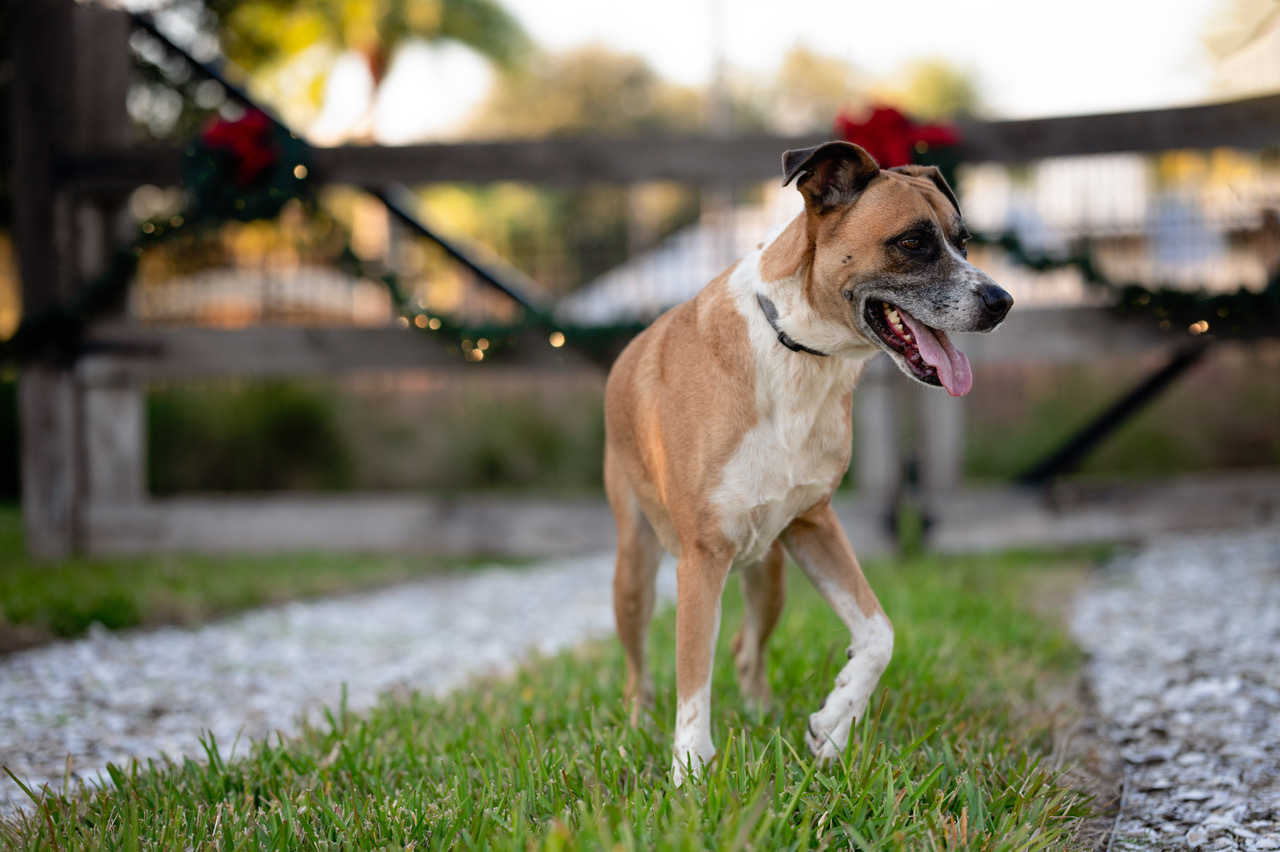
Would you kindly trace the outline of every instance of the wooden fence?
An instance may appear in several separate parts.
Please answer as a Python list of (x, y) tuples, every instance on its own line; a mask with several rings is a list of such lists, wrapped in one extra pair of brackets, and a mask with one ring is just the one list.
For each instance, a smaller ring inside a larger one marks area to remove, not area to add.
[[(31, 553), (54, 560), (79, 549), (93, 553), (237, 545), (236, 525), (260, 510), (222, 503), (223, 514), (210, 511), (197, 534), (190, 503), (152, 500), (145, 492), (144, 387), (151, 380), (228, 374), (254, 376), (332, 373), (352, 368), (460, 367), (427, 337), (396, 329), (258, 327), (235, 331), (141, 328), (117, 312), (90, 328), (83, 356), (70, 365), (50, 355), (24, 366), (20, 381), (25, 530)], [(78, 285), (98, 272), (129, 225), (122, 205), (139, 184), (175, 184), (181, 152), (172, 148), (132, 148), (125, 103), (130, 77), (129, 20), (123, 13), (62, 0), (11, 5), (15, 236), (19, 254), (24, 310), (29, 314), (70, 301)], [(316, 152), (315, 174), (320, 180), (370, 186), (388, 183), (527, 181), (542, 184), (624, 183), (665, 179), (710, 185), (778, 178), (780, 152), (822, 140), (759, 135), (730, 138), (582, 138), (518, 142), (321, 149)], [(1277, 143), (1280, 95), (1223, 104), (1132, 113), (961, 125), (963, 160), (1013, 162), (1060, 155), (1228, 146), (1253, 149)], [(976, 340), (967, 348), (973, 361), (1071, 360), (1170, 345), (1167, 337), (1145, 323), (1123, 322), (1103, 310), (1016, 311), (1001, 333)], [(328, 501), (324, 525), (300, 503), (256, 525), (255, 549), (310, 546), (370, 548), (367, 502), (353, 498), (346, 513), (339, 497)], [(899, 485), (888, 364), (880, 364), (859, 390), (863, 403), (857, 446), (861, 492), (881, 500)], [(942, 495), (958, 483), (962, 434), (961, 408), (925, 396), (924, 487)], [(434, 503), (401, 501), (398, 511), (378, 502), (383, 517), (411, 519), (379, 540), (394, 547), (429, 537), (442, 514)], [(583, 358), (530, 341), (528, 364), (593, 370)], [(345, 517), (351, 534), (339, 534)]]

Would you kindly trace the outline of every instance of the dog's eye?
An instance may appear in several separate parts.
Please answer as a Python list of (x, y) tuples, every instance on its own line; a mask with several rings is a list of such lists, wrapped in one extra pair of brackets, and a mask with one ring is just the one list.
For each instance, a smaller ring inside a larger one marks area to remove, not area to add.
[(912, 252), (920, 251), (923, 246), (922, 242), (920, 239), (913, 237), (899, 239), (898, 245), (905, 250)]

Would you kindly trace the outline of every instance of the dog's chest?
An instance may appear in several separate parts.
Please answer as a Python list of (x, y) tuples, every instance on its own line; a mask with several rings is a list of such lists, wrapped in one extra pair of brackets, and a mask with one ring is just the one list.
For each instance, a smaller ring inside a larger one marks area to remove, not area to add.
[(722, 524), (722, 532), (736, 548), (735, 566), (757, 561), (791, 521), (826, 497), (847, 467), (851, 451), (848, 394), (856, 373), (849, 374), (844, 370), (824, 370), (802, 375), (768, 376), (764, 388), (757, 387), (758, 421), (745, 434), (726, 464), (721, 482), (713, 496)]

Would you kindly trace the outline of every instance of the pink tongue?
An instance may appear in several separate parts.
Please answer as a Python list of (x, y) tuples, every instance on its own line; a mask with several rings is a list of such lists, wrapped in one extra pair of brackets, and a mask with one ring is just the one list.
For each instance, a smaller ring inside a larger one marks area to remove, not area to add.
[(933, 329), (917, 321), (902, 309), (898, 307), (899, 315), (910, 330), (924, 361), (936, 368), (940, 382), (951, 396), (956, 397), (966, 395), (972, 389), (972, 374), (967, 357), (952, 344), (945, 332)]

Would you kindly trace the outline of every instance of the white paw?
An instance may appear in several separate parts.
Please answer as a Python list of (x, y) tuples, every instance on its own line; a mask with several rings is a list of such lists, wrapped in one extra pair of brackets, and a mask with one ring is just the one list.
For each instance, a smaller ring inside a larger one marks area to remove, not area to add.
[(673, 759), (672, 778), (674, 786), (680, 787), (686, 779), (703, 775), (715, 756), (715, 750), (711, 749), (709, 753), (704, 757), (693, 751), (685, 751), (677, 750)]
[(843, 753), (849, 737), (849, 723), (836, 720), (833, 726), (830, 719), (824, 717), (824, 712), (820, 712), (810, 715), (805, 735), (806, 744), (815, 758), (824, 763), (838, 759)]

